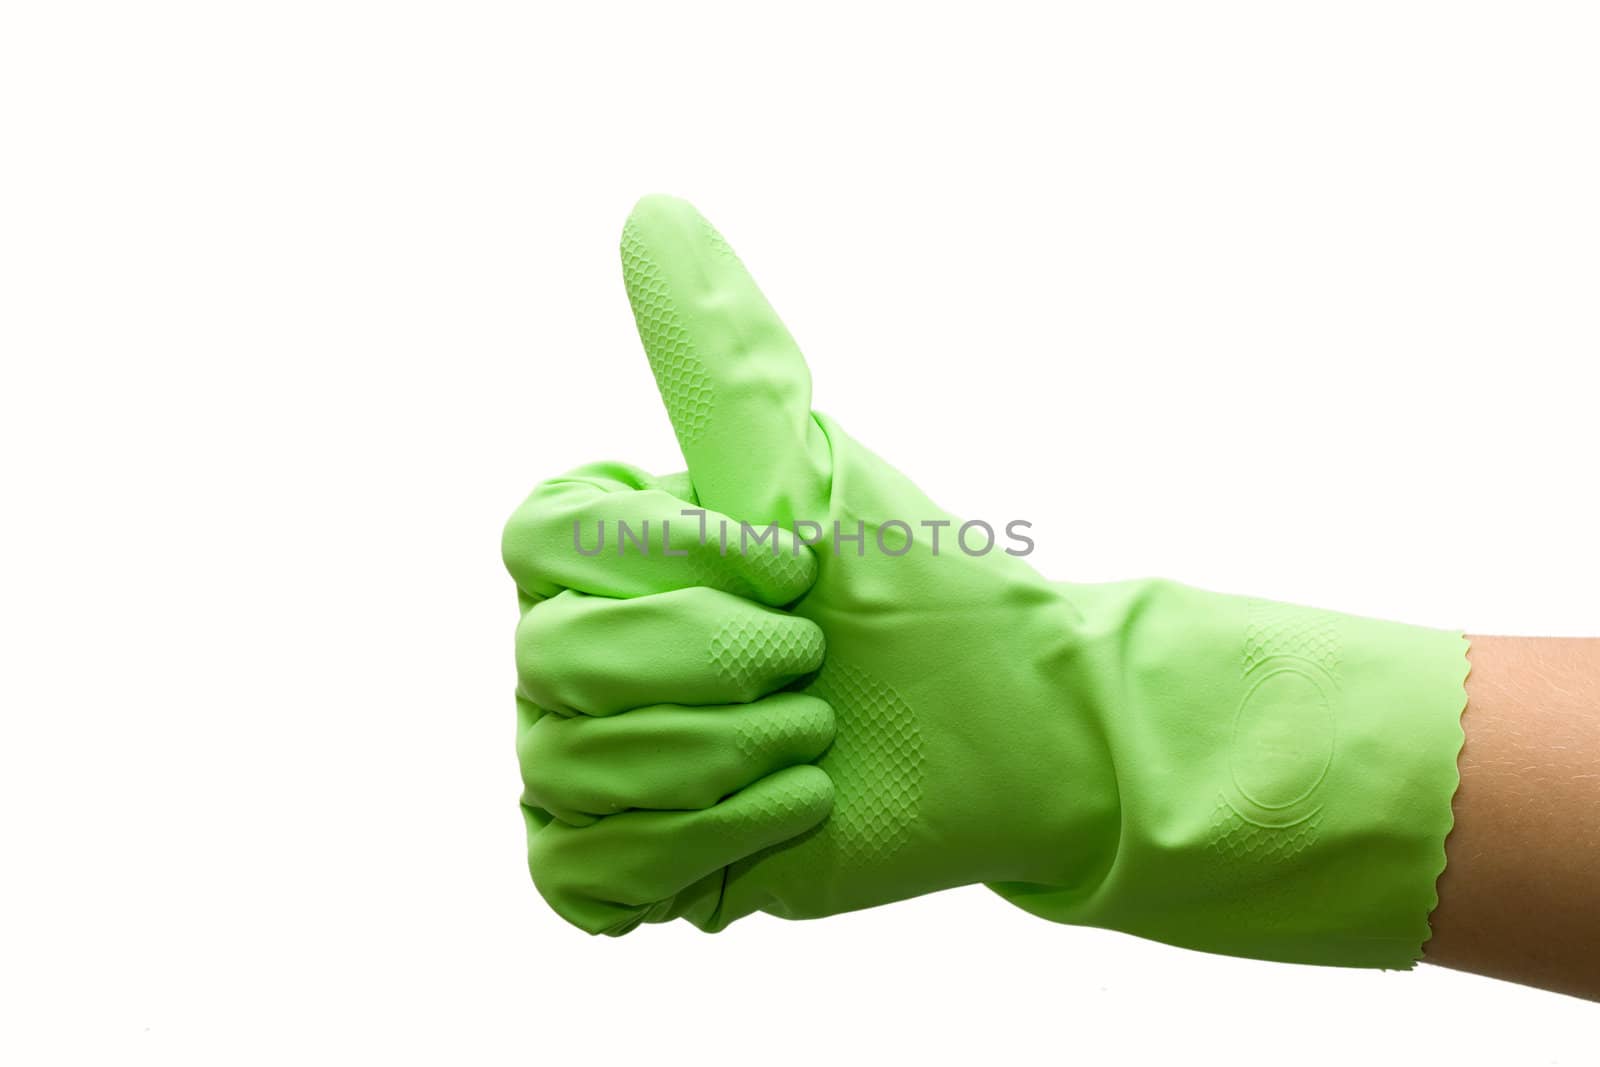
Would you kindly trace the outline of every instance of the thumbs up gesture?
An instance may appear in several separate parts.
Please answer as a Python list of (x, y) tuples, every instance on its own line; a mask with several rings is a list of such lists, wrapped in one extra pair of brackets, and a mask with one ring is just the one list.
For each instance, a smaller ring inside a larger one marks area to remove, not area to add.
[(1463, 660), (1458, 636), (1142, 581), (1092, 585), (1050, 584), (1027, 565), (1027, 522), (957, 519), (811, 405), (811, 377), (800, 350), (725, 240), (685, 201), (651, 196), (637, 204), (622, 233), (623, 276), (646, 355), (687, 463), (687, 474), (659, 477), (616, 462), (592, 465), (540, 485), (507, 524), (503, 557), (518, 586), (518, 744), (531, 873), (542, 896), (566, 919), (590, 932), (615, 934), (679, 916), (712, 931), (756, 910), (791, 918), (819, 917), (979, 881), (1049, 919), (1109, 926), (1200, 948), (1283, 959), (1403, 965), (1416, 955), (1431, 900), (1435, 842), (1448, 830)]
[(967, 529), (812, 407), (810, 375), (801, 352), (728, 244), (684, 201), (651, 196), (638, 204), (622, 231), (623, 275), (646, 354), (688, 465), (688, 475), (659, 479), (618, 464), (592, 466), (540, 486), (508, 524), (504, 555), (524, 600), (518, 639), (520, 742), (533, 879), (556, 910), (587, 930), (614, 933), (679, 915), (712, 929), (757, 909), (793, 917), (827, 914), (974, 881), (1037, 878), (1070, 866), (1048, 834), (1087, 857), (1075, 817), (1054, 818), (1028, 788), (1070, 774), (1091, 815), (1115, 811), (1103, 750), (1054, 686), (1039, 684), (1036, 656), (1060, 656), (1068, 604), (1014, 555), (1026, 544), (987, 524)]

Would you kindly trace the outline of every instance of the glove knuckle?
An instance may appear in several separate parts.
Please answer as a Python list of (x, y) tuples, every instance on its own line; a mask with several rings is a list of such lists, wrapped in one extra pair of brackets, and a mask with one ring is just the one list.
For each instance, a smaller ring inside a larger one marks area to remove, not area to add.
[(515, 638), (518, 679), (522, 690), (536, 703), (549, 708), (556, 703), (555, 695), (561, 684), (563, 658), (560, 653), (560, 606), (553, 602), (540, 605), (524, 613), (518, 623)]

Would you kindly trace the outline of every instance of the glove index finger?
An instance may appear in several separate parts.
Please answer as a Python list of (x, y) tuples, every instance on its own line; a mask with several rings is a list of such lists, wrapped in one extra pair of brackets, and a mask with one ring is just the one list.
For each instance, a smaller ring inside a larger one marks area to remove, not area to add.
[(642, 342), (701, 500), (721, 511), (757, 522), (787, 522), (819, 512), (828, 478), (827, 442), (811, 417), (811, 378), (800, 350), (743, 265), (719, 233), (688, 202), (663, 195), (640, 199), (624, 226), (621, 245), (624, 280)]
[(606, 597), (629, 598), (705, 585), (775, 607), (794, 602), (809, 589), (817, 574), (816, 557), (795, 531), (772, 524), (757, 527), (701, 507), (668, 491), (675, 479), (618, 481), (606, 475), (605, 466), (582, 469), (540, 485), (509, 519), (501, 542), (506, 567), (524, 593), (547, 599), (565, 589)]

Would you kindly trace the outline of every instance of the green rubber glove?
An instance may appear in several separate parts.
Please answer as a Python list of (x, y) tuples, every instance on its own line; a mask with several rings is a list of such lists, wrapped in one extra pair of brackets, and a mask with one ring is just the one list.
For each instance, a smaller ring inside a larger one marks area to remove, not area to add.
[(685, 202), (651, 196), (638, 204), (622, 234), (625, 283), (649, 360), (690, 470), (661, 481), (620, 464), (591, 467), (539, 487), (508, 524), (503, 555), (520, 588), (519, 735), (531, 872), (541, 893), (562, 916), (592, 932), (615, 933), (680, 916), (712, 931), (756, 910), (791, 918), (817, 917), (981, 881), (1026, 910), (1057, 921), (1109, 927), (1193, 948), (1269, 959), (1406, 968), (1420, 955), (1450, 823), (1467, 663), (1462, 635), (1193, 590), (1161, 580), (1089, 585), (1050, 584), (1023, 562), (1026, 531), (962, 524), (826, 417), (810, 411), (810, 375), (794, 342), (723, 239)]

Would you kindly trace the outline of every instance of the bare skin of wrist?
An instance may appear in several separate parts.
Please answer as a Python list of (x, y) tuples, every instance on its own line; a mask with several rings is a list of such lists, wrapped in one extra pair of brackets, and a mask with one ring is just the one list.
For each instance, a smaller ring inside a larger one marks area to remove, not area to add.
[(1431, 918), (1433, 933), (1424, 953), (1427, 962), (1600, 1001), (1600, 639), (1472, 637), (1460, 785), (1454, 804), (1455, 826), (1447, 842), (1447, 866), (1438, 884), (1439, 903)]

